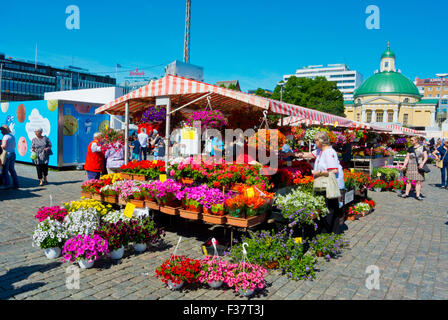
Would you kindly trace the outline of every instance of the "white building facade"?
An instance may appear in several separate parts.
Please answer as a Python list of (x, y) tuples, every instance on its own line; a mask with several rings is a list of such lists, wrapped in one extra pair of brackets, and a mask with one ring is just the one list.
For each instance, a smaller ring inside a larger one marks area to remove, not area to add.
[(348, 66), (344, 64), (330, 64), (326, 66), (321, 65), (311, 66), (307, 66), (301, 69), (298, 69), (295, 74), (283, 76), (283, 81), (286, 83), (291, 76), (295, 76), (298, 78), (306, 78), (325, 77), (329, 81), (336, 82), (338, 89), (342, 92), (344, 100), (353, 100), (353, 94), (356, 89), (362, 84), (363, 78), (361, 74), (355, 70), (350, 70)]

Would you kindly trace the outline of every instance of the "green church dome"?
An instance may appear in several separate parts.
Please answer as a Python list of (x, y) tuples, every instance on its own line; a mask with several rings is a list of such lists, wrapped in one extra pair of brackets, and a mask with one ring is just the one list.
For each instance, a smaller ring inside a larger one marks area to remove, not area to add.
[(354, 92), (354, 97), (368, 95), (384, 95), (388, 94), (393, 95), (407, 95), (412, 96), (421, 97), (418, 89), (412, 81), (402, 74), (397, 72), (381, 72), (377, 73), (363, 82), (361, 86)]

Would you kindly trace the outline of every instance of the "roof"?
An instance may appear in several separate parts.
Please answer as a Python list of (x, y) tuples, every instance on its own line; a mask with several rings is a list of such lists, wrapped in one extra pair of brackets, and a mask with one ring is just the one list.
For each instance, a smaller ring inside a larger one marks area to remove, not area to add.
[(382, 54), (381, 59), (386, 58), (394, 58), (396, 57), (394, 52), (390, 50), (390, 46), (388, 42), (388, 47), (384, 53)]
[(418, 102), (415, 104), (438, 104), (439, 100), (437, 99), (423, 99)]
[(344, 100), (344, 105), (353, 105), (354, 103), (354, 101), (352, 100)]
[(402, 74), (397, 72), (379, 72), (367, 79), (354, 93), (354, 97), (368, 95), (383, 95), (387, 94), (392, 95), (406, 95), (418, 97), (422, 97), (421, 96), (418, 89), (412, 81)]

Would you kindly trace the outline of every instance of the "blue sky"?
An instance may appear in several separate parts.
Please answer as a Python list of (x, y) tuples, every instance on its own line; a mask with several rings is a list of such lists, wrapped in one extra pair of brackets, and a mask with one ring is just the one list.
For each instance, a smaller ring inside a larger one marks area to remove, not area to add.
[[(321, 0), (317, 1), (285, 0), (270, 1), (264, 0), (230, 0), (222, 1), (192, 0), (191, 51), (191, 63), (204, 67), (205, 82), (212, 83), (221, 80), (239, 79), (243, 90), (254, 89), (258, 87), (272, 89), (284, 74), (292, 74), (297, 69), (307, 65), (346, 63), (349, 67), (362, 73), (365, 79), (378, 69), (380, 55), (386, 49), (387, 41), (391, 41), (391, 49), (397, 54), (397, 66), (409, 79), (435, 77), (436, 73), (448, 72), (448, 32), (445, 24), (448, 1), (440, 0), (415, 1), (411, 0), (347, 0), (341, 1)], [(110, 1), (98, 0), (20, 1), (3, 1), (0, 13), (0, 52), (18, 59), (34, 60), (36, 43), (38, 43), (38, 61), (60, 67), (73, 64), (96, 72), (109, 73), (113, 77), (116, 63), (120, 63), (127, 70), (167, 64), (176, 59), (183, 60), (185, 0), (160, 1), (144, 0)], [(365, 12), (368, 5), (377, 5), (380, 10), (380, 30), (368, 30), (364, 24), (368, 16)], [(69, 30), (64, 26), (68, 15), (65, 11), (68, 5), (77, 5), (80, 10), (80, 30)], [(149, 76), (163, 76), (163, 66), (144, 70)], [(119, 80), (127, 73), (119, 73)]]

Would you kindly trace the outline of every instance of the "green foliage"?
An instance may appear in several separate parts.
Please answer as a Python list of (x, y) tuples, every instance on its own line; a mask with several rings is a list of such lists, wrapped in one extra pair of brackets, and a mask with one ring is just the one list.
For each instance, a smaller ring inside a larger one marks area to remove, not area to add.
[(400, 175), (400, 171), (398, 169), (392, 168), (374, 168), (372, 171), (372, 175), (374, 178), (378, 177), (378, 173), (381, 174), (381, 178), (387, 182), (390, 182), (398, 179)]
[(308, 241), (311, 249), (316, 256), (320, 251), (324, 257), (328, 260), (332, 257), (334, 257), (341, 252), (342, 248), (348, 244), (344, 241), (342, 235), (337, 235), (333, 233), (328, 234), (321, 234), (317, 235), (313, 240)]
[(272, 95), (272, 99), (279, 100), (281, 96), (283, 101), (292, 104), (305, 107), (340, 116), (344, 116), (344, 103), (342, 93), (338, 90), (335, 82), (330, 82), (324, 77), (316, 77), (315, 79), (303, 78), (298, 78), (293, 75), (283, 87), (283, 91), (281, 95), (281, 87), (277, 86)]

